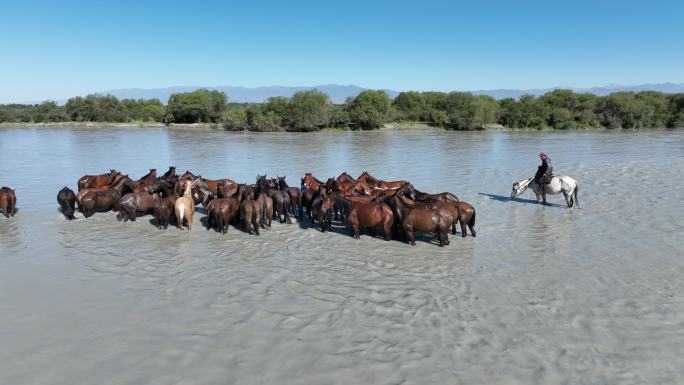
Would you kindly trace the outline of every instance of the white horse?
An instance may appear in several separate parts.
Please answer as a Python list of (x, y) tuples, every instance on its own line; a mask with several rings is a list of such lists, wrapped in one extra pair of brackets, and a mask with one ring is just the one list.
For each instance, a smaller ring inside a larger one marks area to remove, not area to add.
[(540, 196), (543, 200), (543, 204), (546, 204), (546, 194), (551, 194), (553, 195), (563, 193), (568, 207), (569, 208), (576, 204), (577, 208), (580, 208), (578, 198), (578, 186), (576, 180), (568, 176), (553, 176), (549, 184), (545, 184), (544, 192), (534, 180), (534, 177), (513, 183), (511, 194), (512, 198), (521, 194), (529, 188), (535, 193), (537, 201), (538, 203), (540, 200)]

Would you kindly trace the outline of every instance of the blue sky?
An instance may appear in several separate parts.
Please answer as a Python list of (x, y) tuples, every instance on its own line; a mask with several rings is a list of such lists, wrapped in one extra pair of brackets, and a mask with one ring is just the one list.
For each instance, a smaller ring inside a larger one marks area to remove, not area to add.
[(655, 82), (684, 82), (684, 2), (655, 0), (647, 1), (383, 1), (253, 1), (228, 2), (174, 1), (24, 1), (0, 3), (0, 102), (55, 99), (115, 88), (152, 88), (179, 85), (235, 85), (239, 86), (345, 84), (401, 90), (464, 90), (506, 88), (539, 88), (562, 85), (580, 87)]

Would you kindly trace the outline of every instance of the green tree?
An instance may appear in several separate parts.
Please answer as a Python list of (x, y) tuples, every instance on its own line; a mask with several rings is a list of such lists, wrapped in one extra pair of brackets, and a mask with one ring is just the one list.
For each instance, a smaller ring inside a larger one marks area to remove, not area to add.
[(422, 93), (413, 91), (409, 91), (407, 92), (401, 92), (394, 100), (392, 104), (398, 112), (399, 119), (414, 121), (424, 121), (426, 116), (430, 116), (426, 113), (427, 105)]
[(366, 90), (357, 95), (351, 103), (349, 107), (349, 115), (356, 128), (367, 130), (370, 129), (376, 129), (386, 122), (390, 111), (391, 104), (389, 96), (383, 90)]
[(210, 91), (206, 89), (200, 89), (191, 92), (171, 94), (167, 106), (167, 120), (177, 123), (188, 123), (209, 122), (216, 123), (220, 121), (223, 113), (227, 105), (227, 97), (223, 92), (215, 91)]
[(291, 97), (287, 106), (287, 111), (285, 117), (286, 125), (290, 131), (312, 131), (317, 130), (329, 124), (332, 105), (328, 95), (316, 89), (297, 92)]

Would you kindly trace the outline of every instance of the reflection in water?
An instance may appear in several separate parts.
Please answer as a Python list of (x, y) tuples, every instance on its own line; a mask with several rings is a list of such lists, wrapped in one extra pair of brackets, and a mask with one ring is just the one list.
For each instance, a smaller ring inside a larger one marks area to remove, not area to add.
[[(682, 376), (678, 320), (684, 318), (682, 240), (681, 182), (684, 172), (684, 138), (680, 132), (592, 133), (504, 133), (476, 132), (258, 134), (158, 129), (4, 129), (0, 129), (0, 184), (17, 188), (19, 213), (14, 220), (0, 220), (0, 327), (4, 332), (0, 382), (42, 384), (67, 383), (125, 384), (213, 383), (583, 383), (589, 378), (598, 383), (673, 383)], [(356, 241), (341, 223), (325, 235), (305, 224), (279, 225), (256, 238), (232, 227), (226, 236), (201, 228), (202, 213), (197, 212), (195, 231), (159, 230), (145, 216), (132, 223), (119, 223), (112, 212), (67, 223), (57, 209), (56, 194), (65, 184), (74, 189), (78, 177), (117, 168), (137, 179), (155, 167), (162, 173), (170, 164), (211, 178), (224, 177), (251, 183), (257, 174), (284, 175), (293, 187), (305, 171), (324, 179), (347, 171), (355, 177), (365, 170), (384, 179), (410, 179), (418, 189), (434, 192), (451, 191), (476, 207), (478, 238), (451, 237), (451, 245), (443, 249), (421, 241), (415, 247), (368, 236)], [(551, 153), (556, 171), (573, 176), (580, 184), (581, 210), (565, 210), (562, 196), (549, 197), (554, 206), (539, 207), (530, 193), (510, 200), (511, 182), (533, 175), (542, 149)]]

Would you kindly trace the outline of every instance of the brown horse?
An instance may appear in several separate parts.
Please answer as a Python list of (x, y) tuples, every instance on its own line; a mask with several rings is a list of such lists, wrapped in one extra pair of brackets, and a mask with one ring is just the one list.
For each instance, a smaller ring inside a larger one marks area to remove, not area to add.
[[(415, 202), (440, 202), (450, 204), (453, 208), (453, 213), (454, 221), (451, 226), (452, 228), (452, 234), (456, 235), (456, 224), (461, 216), (459, 201), (458, 197), (451, 193), (447, 192), (432, 194), (422, 192), (415, 189), (412, 184), (408, 183), (396, 190), (396, 195), (408, 198)], [(469, 215), (465, 223), (470, 221)]]
[(442, 247), (449, 244), (448, 235), (448, 228), (454, 221), (450, 207), (448, 204), (436, 202), (432, 203), (415, 203), (404, 197), (395, 196), (384, 199), (390, 204), (402, 231), (405, 235), (409, 244), (415, 245), (415, 232), (423, 232), (436, 234), (439, 240), (439, 246)]
[(117, 205), (117, 219), (125, 222), (128, 220), (135, 221), (138, 212), (148, 212), (153, 210), (156, 202), (161, 197), (158, 193), (140, 192), (132, 192), (122, 196)]
[(254, 194), (256, 197), (256, 201), (260, 206), (262, 208), (261, 215), (260, 225), (262, 229), (271, 228), (274, 211), (274, 202), (272, 198), (264, 191), (257, 185), (256, 189), (253, 190), (252, 199)]
[(214, 180), (201, 178), (201, 181), (205, 184), (207, 189), (216, 196), (218, 195), (219, 191), (219, 186), (223, 186), (222, 189), (226, 190), (232, 188), (237, 188), (237, 183), (230, 179), (218, 179)]
[(381, 226), (385, 240), (391, 240), (391, 229), (394, 219), (394, 215), (391, 207), (387, 204), (383, 202), (371, 202), (370, 200), (347, 197), (338, 197), (335, 200), (336, 204), (341, 208), (348, 222), (351, 226), (352, 234), (356, 239), (360, 239), (360, 227), (370, 228), (374, 230)]
[(80, 191), (87, 188), (95, 188), (104, 187), (108, 186), (112, 184), (115, 177), (121, 173), (113, 169), (108, 173), (97, 175), (86, 175), (80, 178), (77, 183), (79, 192)]
[(76, 199), (75, 193), (72, 190), (65, 186), (62, 190), (59, 191), (57, 198), (57, 200), (64, 215), (66, 219), (71, 220), (75, 219), (74, 215)]
[(408, 182), (404, 180), (392, 181), (386, 181), (378, 179), (372, 176), (365, 170), (359, 177), (356, 181), (358, 183), (364, 183), (371, 187), (384, 190), (391, 189), (397, 189)]
[(159, 182), (159, 186), (153, 187), (151, 191), (162, 193), (163, 197), (158, 198), (155, 202), (153, 210), (153, 215), (156, 220), (158, 229), (164, 228), (164, 229), (168, 228), (169, 223), (171, 216), (175, 216), (175, 202), (179, 196), (176, 193), (176, 187), (172, 188), (166, 181), (163, 180)]
[(291, 220), (289, 216), (290, 196), (287, 192), (283, 191), (277, 190), (274, 183), (266, 179), (266, 175), (261, 176), (257, 175), (257, 185), (260, 191), (265, 192), (273, 201), (273, 210), (280, 223), (285, 223), (292, 224)]
[(319, 187), (324, 184), (323, 182), (315, 178), (312, 174), (313, 173), (305, 173), (305, 175), (301, 180), (302, 191), (305, 188), (310, 189), (314, 191), (318, 191)]
[(229, 227), (229, 224), (238, 214), (240, 206), (240, 202), (237, 197), (230, 197), (228, 198), (220, 198), (211, 200), (206, 207), (207, 213), (207, 229), (214, 228), (226, 235)]
[(293, 215), (295, 215), (297, 211), (298, 206), (301, 206), (301, 192), (300, 188), (294, 187), (290, 187), (285, 180), (286, 176), (281, 177), (279, 175), (277, 178), (277, 187), (280, 191), (284, 191), (288, 193), (290, 197), (290, 208), (292, 211)]
[(473, 206), (466, 202), (462, 201), (458, 202), (459, 210), (459, 221), (461, 229), (461, 234), (463, 238), (467, 236), (466, 228), (466, 224), (470, 230), (472, 236), (476, 238), (476, 232), (474, 228), (476, 219), (476, 212)]
[(16, 195), (14, 190), (8, 187), (2, 187), (0, 190), (0, 210), (2, 208), (5, 218), (14, 217), (16, 210)]
[(102, 191), (89, 191), (81, 199), (83, 213), (86, 219), (94, 214), (96, 210), (108, 211), (114, 208), (123, 194), (128, 191), (131, 180), (126, 176), (125, 178), (121, 178), (115, 185)]
[(126, 180), (129, 188), (132, 192), (134, 183), (128, 176), (118, 173), (114, 178), (112, 182), (108, 185), (100, 187), (88, 188), (83, 189), (79, 189), (79, 191), (76, 195), (76, 202), (78, 206), (79, 211), (83, 212), (82, 205), (82, 200), (85, 195), (89, 192), (105, 191), (111, 187), (117, 184), (122, 180)]
[(335, 193), (328, 194), (325, 186), (320, 186), (318, 193), (312, 204), (311, 208), (312, 224), (315, 220), (320, 223), (322, 232), (325, 232), (326, 230), (331, 231), (332, 212), (335, 201), (331, 195)]
[(161, 178), (161, 179), (166, 181), (171, 185), (175, 184), (179, 177), (176, 173), (176, 167), (174, 166), (169, 166), (169, 167), (168, 171), (163, 174)]

